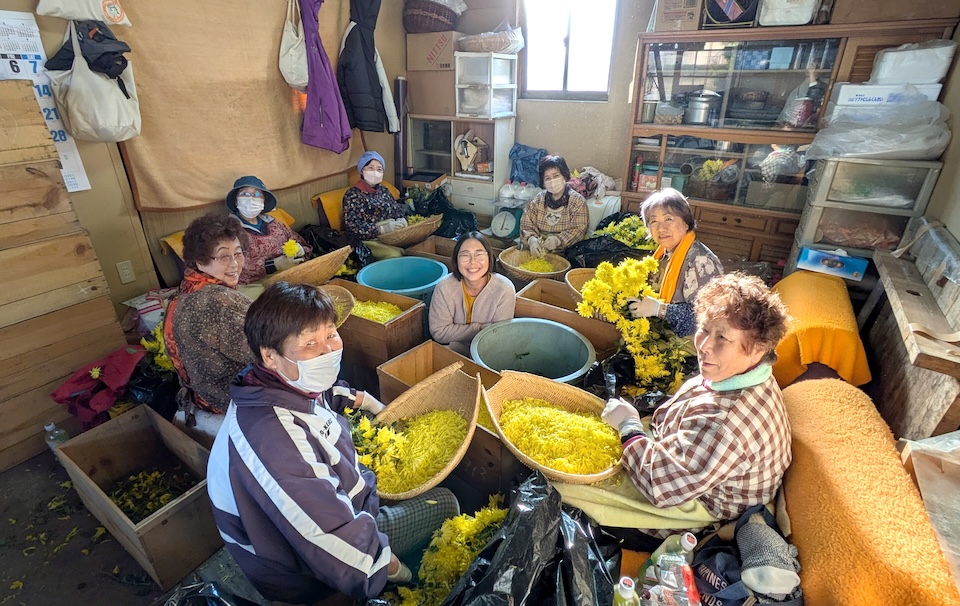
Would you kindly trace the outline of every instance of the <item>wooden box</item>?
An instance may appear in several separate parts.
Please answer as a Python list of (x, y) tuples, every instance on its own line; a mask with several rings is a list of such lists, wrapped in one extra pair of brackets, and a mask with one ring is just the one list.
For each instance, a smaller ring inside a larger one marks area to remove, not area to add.
[[(147, 406), (140, 406), (59, 446), (58, 454), (85, 506), (97, 518), (137, 561), (162, 589), (171, 588), (219, 549), (222, 542), (214, 520), (207, 492), (206, 469), (209, 452)], [(172, 454), (200, 481), (191, 489), (137, 524), (133, 523), (110, 499), (106, 493), (117, 481), (132, 472), (156, 463), (162, 454)]]
[[(530, 469), (523, 465), (500, 440), (496, 434), (483, 427), (478, 425), (466, 455), (452, 473), (452, 476), (460, 480), (473, 490), (482, 495), (501, 494), (508, 498), (515, 477), (522, 479), (531, 473)], [(481, 505), (487, 505), (485, 497)]]
[(469, 359), (434, 341), (429, 340), (377, 367), (380, 391), (380, 400), (386, 404), (417, 383), (425, 379), (435, 372), (457, 362), (462, 362), (462, 371), (470, 376), (474, 376), (479, 373), (483, 386), (489, 389), (500, 379), (499, 374), (481, 366)]
[(401, 314), (384, 324), (351, 315), (340, 327), (339, 331), (344, 343), (344, 360), (371, 370), (425, 341), (424, 329), (426, 318), (426, 307), (424, 303), (416, 299), (368, 287), (340, 279), (334, 279), (329, 284), (340, 286), (350, 291), (356, 300), (393, 303), (403, 310)]
[(602, 360), (615, 352), (621, 336), (619, 331), (613, 324), (599, 320), (580, 316), (576, 311), (576, 301), (570, 287), (563, 282), (546, 279), (538, 279), (533, 281), (517, 293), (515, 317), (543, 318), (563, 324), (577, 331), (589, 340), (596, 350), (597, 360)]

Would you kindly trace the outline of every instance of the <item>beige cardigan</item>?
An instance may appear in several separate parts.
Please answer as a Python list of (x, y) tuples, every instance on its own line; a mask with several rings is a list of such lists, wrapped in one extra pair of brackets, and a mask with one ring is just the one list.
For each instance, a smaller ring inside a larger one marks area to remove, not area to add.
[(429, 314), (429, 328), (433, 339), (468, 357), (471, 340), (480, 330), (494, 323), (514, 318), (516, 292), (513, 283), (503, 275), (494, 273), (488, 283), (475, 299), (472, 312), (471, 323), (466, 324), (466, 308), (461, 281), (451, 274), (445, 278), (436, 286), (430, 303)]

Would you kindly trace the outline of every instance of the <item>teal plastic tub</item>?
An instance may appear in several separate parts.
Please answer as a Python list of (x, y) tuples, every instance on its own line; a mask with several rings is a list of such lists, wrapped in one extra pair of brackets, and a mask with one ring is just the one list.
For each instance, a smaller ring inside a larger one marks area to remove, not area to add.
[(472, 341), (470, 351), (472, 359), (479, 364), (494, 371), (511, 370), (526, 372), (562, 382), (574, 384), (579, 382), (596, 360), (596, 352), (591, 342), (574, 329), (553, 321), (535, 318), (517, 318), (497, 323), (481, 330)]
[(435, 260), (420, 257), (408, 256), (377, 261), (361, 269), (357, 275), (357, 282), (362, 285), (381, 290), (421, 300), (428, 305), (435, 287), (449, 272), (444, 264)]

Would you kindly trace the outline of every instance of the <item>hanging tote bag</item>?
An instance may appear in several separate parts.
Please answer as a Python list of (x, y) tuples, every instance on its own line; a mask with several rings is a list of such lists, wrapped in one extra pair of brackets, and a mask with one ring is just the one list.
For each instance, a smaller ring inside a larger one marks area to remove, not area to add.
[(118, 25), (131, 26), (131, 23), (118, 0), (40, 0), (36, 10), (37, 15), (58, 17), (67, 20), (79, 21), (88, 20), (102, 21), (108, 25)]
[(290, 87), (302, 92), (306, 92), (308, 81), (308, 72), (305, 40), (298, 0), (289, 0), (280, 44), (279, 67), (282, 75)]
[(67, 130), (77, 139), (101, 142), (121, 142), (132, 138), (140, 134), (141, 120), (138, 98), (133, 76), (132, 63), (128, 63), (121, 75), (116, 79), (91, 71), (81, 51), (75, 22), (69, 21), (64, 43), (69, 36), (74, 52), (72, 69), (60, 71), (48, 71), (52, 92)]

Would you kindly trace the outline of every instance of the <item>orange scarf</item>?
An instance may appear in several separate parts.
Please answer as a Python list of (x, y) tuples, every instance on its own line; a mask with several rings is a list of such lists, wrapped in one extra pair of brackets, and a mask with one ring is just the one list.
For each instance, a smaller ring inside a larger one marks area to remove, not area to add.
[[(691, 229), (682, 239), (670, 256), (665, 270), (662, 274), (663, 277), (661, 281), (659, 299), (666, 303), (671, 303), (677, 288), (683, 264), (690, 247), (696, 238), (695, 232)], [(654, 258), (659, 261), (663, 258), (666, 252), (663, 246), (659, 246), (654, 253)]]

